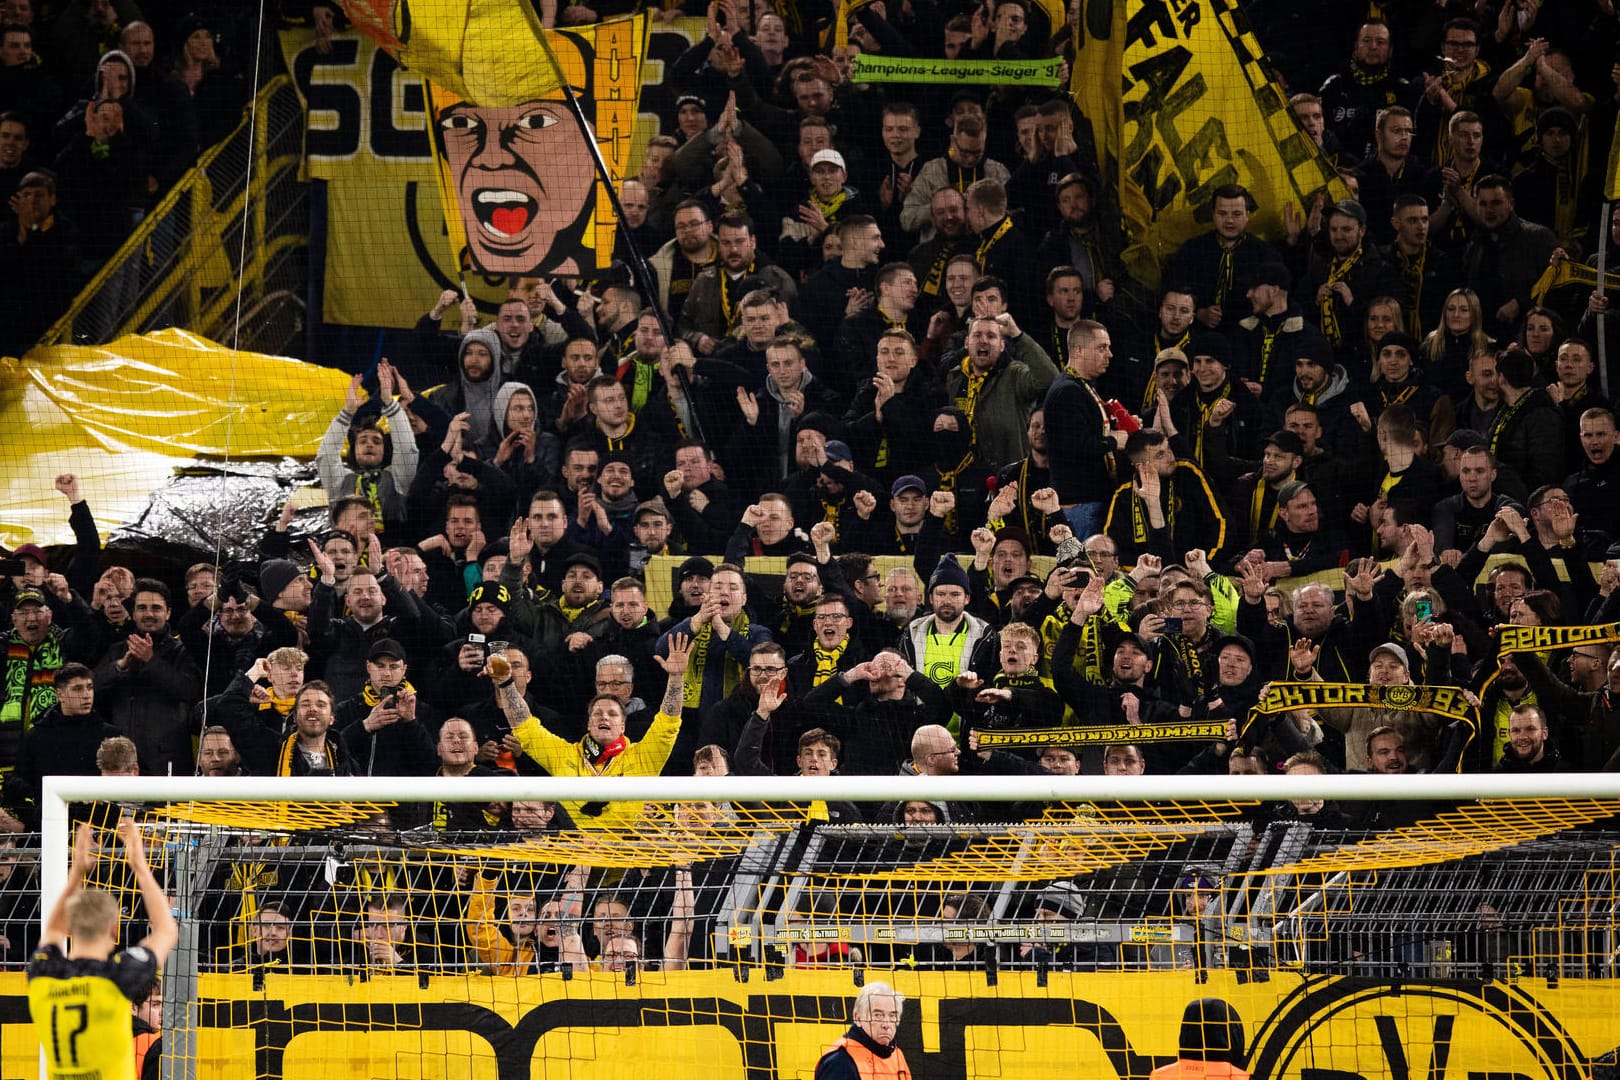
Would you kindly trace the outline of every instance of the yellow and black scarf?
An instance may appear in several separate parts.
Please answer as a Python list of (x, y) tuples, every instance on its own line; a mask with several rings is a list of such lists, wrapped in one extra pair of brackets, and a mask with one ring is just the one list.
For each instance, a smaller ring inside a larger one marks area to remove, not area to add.
[(1203, 392), (1198, 392), (1196, 401), (1198, 412), (1194, 442), (1194, 461), (1201, 468), (1205, 467), (1204, 452), (1204, 438), (1209, 426), (1209, 419), (1215, 405), (1220, 401), (1232, 397), (1232, 385), (1229, 379), (1224, 381), (1218, 393), (1206, 401)]
[(557, 602), (558, 609), (570, 625), (594, 605), (596, 601), (590, 601), (577, 607), (569, 605), (560, 595)]
[[(605, 431), (602, 432), (609, 451), (624, 450), (627, 442), (635, 431), (637, 417), (633, 410), (627, 418), (627, 425), (623, 434), (617, 437), (607, 435)], [(598, 426), (600, 431), (600, 422)]]
[(1405, 292), (1406, 322), (1406, 332), (1420, 341), (1423, 336), (1421, 310), (1422, 290), (1428, 251), (1427, 245), (1414, 257), (1401, 252), (1397, 244), (1395, 251), (1399, 274)]
[[(368, 680), (362, 688), (362, 702), (369, 707), (376, 707), (381, 701), (383, 696)], [(397, 687), (389, 691), (389, 695), (405, 692), (416, 693), (415, 689), (407, 679)]]
[[(294, 776), (293, 767), (294, 757), (302, 752), (298, 750), (299, 735), (295, 732), (285, 739), (277, 762), (276, 776)], [(336, 756), (330, 741), (325, 741), (322, 745), (326, 771), (336, 773)]]
[(988, 372), (979, 373), (973, 365), (971, 356), (965, 356), (961, 362), (961, 370), (965, 380), (962, 395), (956, 398), (956, 406), (963, 412), (971, 429), (974, 424), (976, 409), (989, 376), (995, 372), (995, 367)]
[[(1338, 294), (1330, 289), (1320, 303), (1321, 331), (1330, 344), (1337, 346), (1343, 344), (1344, 338), (1336, 307)], [(1346, 256), (1335, 256), (1331, 261), (1326, 284), (1331, 285), (1345, 280), (1359, 266), (1365, 250), (1359, 245), (1352, 253)]]
[(988, 272), (987, 260), (993, 248), (1011, 230), (1013, 223), (1012, 218), (1008, 216), (1003, 218), (989, 236), (981, 240), (975, 251), (975, 261), (982, 273)]
[(833, 224), (839, 211), (848, 200), (849, 192), (847, 188), (841, 188), (835, 195), (825, 200), (812, 189), (808, 201), (821, 213), (828, 224)]
[[(713, 639), (714, 629), (712, 620), (693, 635), (688, 665), (683, 680), (683, 708), (697, 709), (702, 701), (703, 684), (707, 669), (709, 650)], [(740, 682), (742, 673), (739, 665), (726, 656), (723, 660), (722, 687), (721, 698), (729, 696)], [(746, 639), (750, 623), (746, 612), (740, 612), (731, 623), (731, 632), (743, 634)]]
[[(1148, 541), (1151, 528), (1145, 500), (1132, 491), (1130, 498), (1132, 520), (1133, 540), (1138, 544), (1144, 544)], [(1176, 512), (1180, 502), (1173, 485), (1174, 475), (1161, 478), (1161, 488), (1164, 500), (1165, 531), (1174, 538)]]
[(1501, 407), (1496, 417), (1489, 436), (1488, 445), (1490, 452), (1494, 455), (1498, 454), (1501, 440), (1509, 425), (1518, 412), (1522, 410), (1532, 395), (1533, 391), (1526, 391), (1512, 404)]
[[(723, 267), (717, 269), (719, 280), (719, 293), (722, 313), (728, 333), (735, 330), (740, 316), (740, 311), (730, 295), (731, 287), (731, 276)], [(751, 261), (737, 279), (740, 283), (755, 272), (755, 263)]]
[(258, 706), (258, 711), (266, 711), (273, 710), (284, 719), (289, 715), (296, 701), (296, 696), (284, 697), (277, 697), (272, 684), (263, 688), (268, 696), (268, 700)]
[(983, 168), (982, 164), (970, 167), (961, 165), (956, 159), (954, 149), (947, 151), (946, 160), (946, 165), (948, 176), (948, 182), (960, 192), (965, 193), (972, 184), (983, 178)]
[[(1255, 487), (1251, 496), (1249, 512), (1250, 537), (1256, 537), (1265, 529), (1274, 528), (1278, 517), (1280, 507), (1276, 499), (1271, 497), (1269, 514), (1266, 510), (1267, 496), (1274, 496), (1275, 492), (1262, 477), (1257, 477)], [(1292, 472), (1277, 485), (1277, 490), (1296, 479)]]
[(846, 635), (836, 646), (829, 650), (825, 649), (818, 643), (814, 644), (812, 649), (816, 667), (813, 677), (813, 686), (820, 686), (838, 672), (838, 664), (848, 647), (850, 638)]
[(947, 242), (940, 238), (938, 246), (919, 290), (921, 294), (933, 297), (940, 296), (945, 272), (948, 263), (955, 253), (955, 245)]
[(1387, 410), (1394, 407), (1406, 405), (1419, 389), (1418, 383), (1407, 383), (1403, 385), (1391, 395), (1391, 391), (1395, 385), (1386, 381), (1380, 380), (1378, 387), (1380, 399), (1383, 409)]

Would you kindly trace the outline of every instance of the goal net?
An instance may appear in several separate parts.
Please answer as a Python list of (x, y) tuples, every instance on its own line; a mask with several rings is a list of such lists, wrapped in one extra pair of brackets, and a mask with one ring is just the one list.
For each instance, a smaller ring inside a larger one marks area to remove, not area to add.
[[(1177, 1057), (1183, 1009), (1195, 999), (1221, 999), (1243, 1026), (1242, 1064), (1264, 1077), (1604, 1076), (1620, 1038), (1620, 793), (1612, 779), (1582, 775), (1509, 789), (1491, 778), (1017, 778), (548, 780), (54, 780), (39, 864), (46, 907), (62, 886), (68, 859), (68, 814), (97, 823), (100, 856), (88, 882), (120, 893), (132, 942), (144, 925), (111, 828), (119, 814), (135, 814), (182, 925), (181, 946), (162, 975), (164, 1077), (799, 1077), (849, 1028), (851, 1001), (867, 981), (884, 980), (908, 997), (897, 1040), (917, 1077), (1141, 1077)], [(629, 803), (614, 829), (572, 828), (567, 807), (588, 794)], [(33, 1074), (32, 1039), (5, 1042), (5, 1075)], [(18, 879), (31, 873), (28, 841), (6, 862)], [(26, 909), (2, 928), (13, 942), (30, 934)], [(1508, 797), (1474, 800), (1494, 784)]]

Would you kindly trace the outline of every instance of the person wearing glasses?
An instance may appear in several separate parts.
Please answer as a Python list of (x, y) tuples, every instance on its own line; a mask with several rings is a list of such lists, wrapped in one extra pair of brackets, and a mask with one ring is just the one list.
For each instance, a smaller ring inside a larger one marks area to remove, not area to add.
[(797, 693), (804, 694), (826, 682), (837, 674), (847, 672), (869, 658), (871, 654), (865, 645), (854, 633), (854, 617), (851, 611), (851, 601), (842, 594), (829, 592), (821, 595), (815, 602), (811, 620), (812, 638), (802, 651), (789, 660), (789, 683)]
[(737, 749), (749, 722), (759, 708), (762, 695), (770, 688), (776, 687), (781, 697), (765, 715), (772, 723), (758, 754), (760, 768), (764, 775), (779, 771), (795, 758), (797, 735), (811, 725), (799, 722), (800, 710), (796, 697), (789, 698), (787, 689), (788, 665), (786, 652), (779, 643), (767, 641), (755, 646), (751, 651), (742, 678), (725, 698), (710, 709), (704, 710), (699, 745), (716, 745), (725, 749), (732, 757), (731, 771), (738, 774), (748, 771), (738, 758)]

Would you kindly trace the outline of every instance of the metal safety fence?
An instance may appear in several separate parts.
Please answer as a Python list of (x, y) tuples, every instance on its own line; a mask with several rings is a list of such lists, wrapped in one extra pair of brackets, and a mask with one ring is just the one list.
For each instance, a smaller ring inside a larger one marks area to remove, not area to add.
[(298, 181), (304, 116), (292, 79), (283, 74), (264, 85), (234, 131), (206, 152), (146, 216), (42, 339), (41, 344), (101, 345), (124, 336), (175, 326), (236, 347), (274, 353), (283, 351), (301, 333), (308, 238), (307, 186)]

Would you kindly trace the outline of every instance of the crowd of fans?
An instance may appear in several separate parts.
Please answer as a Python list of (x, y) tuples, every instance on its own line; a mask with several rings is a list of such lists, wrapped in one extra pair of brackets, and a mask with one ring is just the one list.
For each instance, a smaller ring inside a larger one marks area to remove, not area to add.
[[(1528, 295), (1548, 261), (1586, 258), (1597, 222), (1595, 137), (1616, 95), (1587, 38), (1614, 29), (1611, 14), (1586, 29), (1523, 4), (1340, 26), (1350, 57), (1293, 106), (1360, 198), (1285, 208), (1287, 238), (1270, 244), (1247, 231), (1254, 198), (1236, 185), (1212, 193), (1212, 228), (1170, 257), (1157, 292), (1126, 272), (1117, 217), (1057, 91), (852, 84), (848, 62), (861, 47), (971, 57), (1038, 55), (1065, 44), (1023, 0), (963, 9), (929, 3), (859, 8), (848, 48), (805, 49), (814, 25), (727, 1), (709, 7), (706, 35), (672, 66), (678, 114), (624, 187), (625, 237), (646, 252), (675, 340), (628, 270), (591, 283), (523, 276), (486, 327), (472, 303), (447, 290), (418, 323), (411, 360), (353, 379), (316, 456), (329, 520), (305, 540), (292, 502), (266, 531), (257, 567), (193, 566), (171, 583), (101, 566), (93, 521), (71, 475), (59, 479), (79, 542), (70, 554), (18, 549), (5, 598), (13, 623), (0, 722), (12, 813), (27, 821), (47, 762), (89, 768), (105, 722), (133, 741), (141, 770), (423, 775), (484, 770), (689, 773), (699, 763), (757, 773), (1283, 769), (1613, 768), (1620, 743), (1608, 644), (1498, 659), (1491, 632), (1500, 624), (1607, 623), (1620, 568), (1594, 573), (1616, 534), (1615, 417), (1601, 391), (1592, 332), (1609, 313), (1598, 288), (1573, 326)], [(69, 4), (54, 19), (50, 65), (8, 51), (44, 28), (25, 0), (6, 0), (7, 108), (26, 153), (58, 106), (40, 87), (95, 85), (80, 111), (120, 99), (141, 121), (138, 202), (163, 190), (162, 147), (192, 146), (227, 115), (235, 83), (205, 56), (209, 27), (183, 20), (154, 76), (152, 30), (98, 2)], [(1334, 710), (1250, 721), (1263, 682), (1278, 679), (1458, 685), (1483, 695), (1478, 736), (1421, 712)], [(973, 731), (1174, 720), (1230, 720), (1222, 741), (980, 752)], [(1257, 4), (1253, 17), (1287, 85), (1315, 86), (1303, 25)], [(667, 617), (649, 612), (646, 573), (679, 555)], [(69, 112), (59, 166), (85, 149)], [(786, 572), (750, 572), (760, 555), (783, 557)], [(116, 32), (125, 50), (102, 52), (84, 42)]]
[[(81, 286), (96, 274), (181, 175), (236, 125), (248, 96), (245, 75), (253, 60), (252, 39), (243, 40), (250, 14), (237, 4), (199, 5), (162, 0), (6, 0), (0, 7), (0, 277), (9, 283), (0, 301), (0, 351), (21, 356), (65, 310)], [(86, 333), (104, 332), (140, 286), (138, 266), (105, 283), (87, 317)]]
[[(1156, 286), (1130, 276), (1117, 206), (1068, 100), (1055, 90), (852, 83), (858, 51), (977, 58), (1063, 54), (1069, 34), (1026, 1), (873, 3), (853, 13), (849, 47), (813, 48), (826, 5), (721, 2), (707, 9), (707, 33), (670, 67), (677, 113), (623, 188), (622, 264), (599, 281), (520, 277), (490, 324), (455, 290), (434, 299), (403, 358), (352, 380), (316, 456), (329, 511), (311, 536), (291, 501), (265, 531), (256, 565), (195, 564), (168, 582), (103, 563), (95, 523), (71, 473), (58, 478), (78, 544), (58, 553), (23, 544), (0, 570), (10, 625), (0, 715), (6, 825), (35, 828), (47, 772), (235, 775), (1010, 774), (1616, 769), (1620, 761), (1620, 656), (1608, 642), (1498, 656), (1500, 626), (1602, 624), (1620, 619), (1616, 429), (1595, 342), (1610, 305), (1601, 286), (1573, 313), (1535, 305), (1530, 288), (1550, 263), (1591, 261), (1604, 221), (1600, 173), (1617, 92), (1614, 12), (1600, 0), (1399, 6), (1252, 4), (1250, 15), (1300, 122), (1357, 195), (1281, 208), (1287, 235), (1271, 243), (1248, 231), (1255, 197), (1234, 184), (1213, 191), (1210, 230), (1171, 255)], [(202, 20), (147, 25), (105, 0), (76, 0), (45, 23), (28, 0), (0, 0), (0, 183), (13, 215), (0, 230), (8, 336), (22, 341), (118, 241), (243, 98)], [(497, 928), (494, 880), (466, 873), (468, 935), (494, 970), (527, 970), (537, 955), (621, 968), (643, 948), (604, 893), (590, 950), (558, 935), (583, 914), (582, 882), (510, 893)], [(1477, 700), (1478, 726), (1400, 708), (1250, 713), (1267, 681), (1462, 686)], [(615, 826), (634, 808), (600, 803), (477, 805), (427, 803), (397, 809), (392, 826), (461, 829)], [(1225, 721), (1224, 738), (980, 749), (981, 732), (1125, 726)], [(915, 800), (879, 807), (829, 804), (827, 820), (916, 824), (1017, 819), (1038, 807)], [(399, 965), (403, 908), (374, 894), (355, 934), (374, 967)], [(1292, 803), (1273, 812), (1329, 825), (1390, 825), (1412, 808)], [(670, 935), (696, 910), (689, 869), (666, 882)], [(288, 912), (270, 903), (256, 917), (259, 948), (285, 949)], [(648, 609), (650, 585), (674, 594), (664, 618)], [(637, 289), (633, 241), (655, 277)]]

